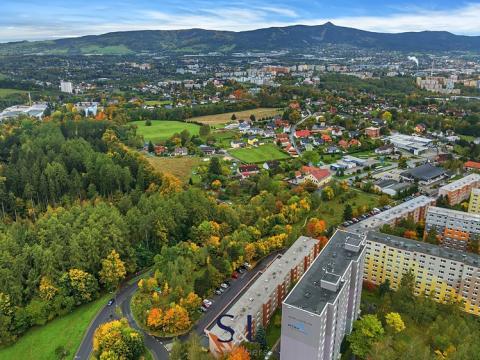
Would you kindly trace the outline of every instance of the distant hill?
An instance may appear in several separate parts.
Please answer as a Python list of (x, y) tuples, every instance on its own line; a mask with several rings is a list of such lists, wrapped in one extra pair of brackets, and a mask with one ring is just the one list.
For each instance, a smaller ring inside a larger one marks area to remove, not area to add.
[(463, 36), (441, 31), (408, 32), (395, 34), (371, 32), (351, 28), (336, 26), (331, 23), (315, 26), (298, 25), (294, 26), (269, 28), (240, 32), (205, 30), (199, 29), (177, 30), (157, 30), (116, 32), (99, 35), (60, 39), (51, 41), (19, 42), (0, 44), (0, 54), (24, 54), (35, 53), (58, 54), (123, 54), (143, 52), (149, 52), (169, 54), (192, 54), (216, 51), (226, 53), (249, 51), (282, 50), (290, 50), (305, 51), (330, 45), (344, 45), (364, 49), (372, 49), (396, 51), (480, 51), (480, 36)]

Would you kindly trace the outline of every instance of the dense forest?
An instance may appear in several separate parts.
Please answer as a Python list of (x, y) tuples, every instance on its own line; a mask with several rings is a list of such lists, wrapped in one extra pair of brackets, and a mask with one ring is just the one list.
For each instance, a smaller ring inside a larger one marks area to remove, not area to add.
[[(201, 187), (183, 185), (173, 176), (156, 173), (138, 152), (124, 145), (136, 137), (134, 128), (109, 121), (82, 119), (78, 121), (71, 120), (39, 122), (24, 120), (2, 125), (0, 141), (0, 197), (2, 218), (0, 236), (0, 345), (10, 343), (32, 326), (43, 324), (57, 316), (70, 312), (74, 307), (97, 298), (103, 291), (115, 289), (127, 275), (153, 265), (156, 273), (141, 289), (137, 309), (141, 320), (148, 322), (144, 316), (146, 310), (179, 311), (194, 316), (199, 296), (204, 296), (241, 263), (263, 257), (273, 251), (289, 245), (299, 234), (298, 223), (303, 223), (311, 208), (317, 207), (320, 199), (301, 186), (292, 192), (281, 179), (264, 172), (256, 181), (234, 182), (227, 191), (246, 198), (238, 204), (227, 205), (216, 199), (216, 194)], [(216, 158), (201, 173), (205, 185), (225, 181), (228, 167)], [(167, 289), (160, 298), (151, 297), (151, 285)], [(175, 324), (162, 324), (163, 332), (176, 333)], [(149, 322), (154, 329), (161, 325)]]

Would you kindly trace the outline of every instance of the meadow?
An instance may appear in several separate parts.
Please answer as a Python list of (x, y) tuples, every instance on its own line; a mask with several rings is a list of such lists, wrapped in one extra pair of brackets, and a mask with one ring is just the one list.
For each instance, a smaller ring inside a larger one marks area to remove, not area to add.
[(245, 163), (260, 163), (271, 160), (282, 160), (290, 158), (288, 154), (280, 150), (276, 145), (272, 144), (268, 144), (253, 148), (249, 148), (229, 150), (229, 154), (236, 158)]
[(55, 351), (58, 347), (62, 347), (68, 351), (67, 359), (73, 359), (83, 337), (84, 333), (92, 320), (98, 312), (107, 302), (110, 295), (106, 295), (95, 301), (77, 308), (71, 313), (53, 320), (45, 325), (31, 329), (14, 344), (6, 348), (0, 349), (0, 360), (21, 359), (27, 359), (46, 360), (57, 359)]
[(155, 170), (161, 173), (169, 173), (173, 175), (182, 181), (186, 182), (190, 179), (193, 169), (201, 163), (201, 159), (197, 157), (183, 156), (185, 157), (164, 157), (146, 156), (147, 161), (152, 165)]
[(189, 131), (191, 135), (198, 135), (200, 126), (196, 124), (188, 123), (177, 121), (151, 120), (151, 126), (146, 126), (145, 121), (141, 121), (135, 121), (131, 123), (135, 124), (138, 128), (137, 133), (143, 136), (145, 141), (151, 141), (155, 143), (165, 140), (169, 138), (176, 133), (180, 133), (185, 129)]
[(187, 119), (187, 121), (192, 122), (198, 122), (203, 124), (207, 124), (212, 126), (216, 126), (225, 124), (231, 121), (232, 115), (235, 114), (237, 120), (245, 119), (249, 119), (252, 114), (255, 115), (256, 119), (267, 118), (272, 117), (281, 113), (280, 109), (272, 108), (258, 108), (249, 110), (219, 114), (195, 117)]

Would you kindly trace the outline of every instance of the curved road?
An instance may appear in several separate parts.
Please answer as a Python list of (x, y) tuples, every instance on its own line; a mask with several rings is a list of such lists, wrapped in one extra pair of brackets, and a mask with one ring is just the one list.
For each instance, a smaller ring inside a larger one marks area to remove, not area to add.
[[(93, 335), (95, 331), (101, 324), (119, 318), (114, 309), (119, 306), (123, 315), (126, 317), (131, 326), (139, 331), (143, 334), (146, 348), (150, 351), (156, 360), (166, 360), (170, 357), (165, 345), (172, 340), (157, 338), (147, 333), (137, 325), (133, 317), (130, 306), (131, 299), (138, 287), (136, 280), (133, 284), (127, 284), (119, 289), (115, 297), (115, 304), (111, 306), (105, 306), (92, 321), (85, 334), (75, 356), (75, 360), (88, 360), (92, 352), (92, 347)], [(236, 280), (231, 279), (231, 286), (222, 294), (211, 298), (213, 303), (209, 310), (197, 321), (192, 330), (201, 336), (204, 336), (204, 329), (212, 323), (221, 313), (226, 308), (241, 294), (249, 282), (261, 272), (265, 270), (270, 264), (282, 251), (271, 254), (263, 259), (251, 270), (243, 274)], [(184, 339), (189, 336), (186, 335), (180, 338)]]

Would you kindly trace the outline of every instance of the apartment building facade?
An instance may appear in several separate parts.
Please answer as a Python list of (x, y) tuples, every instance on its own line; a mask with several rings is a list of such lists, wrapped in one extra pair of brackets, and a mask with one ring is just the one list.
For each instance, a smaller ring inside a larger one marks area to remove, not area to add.
[(367, 231), (378, 228), (384, 225), (390, 225), (394, 226), (399, 220), (411, 218), (415, 222), (423, 221), (426, 215), (427, 209), (430, 206), (435, 205), (436, 199), (422, 195), (413, 199), (400, 204), (390, 209), (373, 216), (349, 227), (348, 230), (356, 232), (363, 231)]
[(365, 235), (351, 233), (343, 230), (337, 230), (328, 243), (307, 271), (298, 282), (284, 301), (282, 306), (281, 346), (280, 359), (285, 360), (313, 359), (324, 360), (338, 359), (340, 355), (340, 346), (345, 336), (351, 332), (353, 325), (359, 314), (365, 253)]
[(476, 188), (478, 189), (472, 189), (472, 191), (470, 197), (469, 205), (468, 210), (469, 213), (478, 214), (480, 214), (480, 189)]
[(416, 295), (425, 294), (429, 295), (437, 302), (444, 303), (455, 301), (460, 301), (464, 311), (476, 315), (480, 315), (480, 256), (475, 254), (461, 252), (457, 250), (440, 247), (430, 244), (393, 236), (376, 232), (368, 232), (366, 240), (366, 255), (364, 271), (364, 280), (380, 285), (388, 279), (390, 283), (391, 288), (395, 290), (399, 287), (402, 276), (411, 270), (415, 277), (415, 287), (414, 291)]
[(439, 196), (445, 196), (448, 200), (449, 204), (452, 206), (460, 203), (463, 201), (468, 200), (473, 189), (480, 188), (480, 174), (471, 174), (469, 175), (439, 188)]
[(442, 246), (465, 251), (473, 238), (480, 236), (480, 214), (470, 213), (432, 206), (428, 208), (425, 224), (425, 235), (433, 229), (435, 230), (438, 238)]
[(221, 357), (230, 351), (235, 346), (249, 338), (248, 316), (251, 316), (251, 335), (254, 336), (256, 328), (261, 325), (266, 328), (274, 312), (281, 304), (287, 295), (291, 285), (297, 281), (311, 265), (320, 252), (320, 243), (317, 239), (301, 236), (284, 254), (275, 259), (265, 271), (256, 279), (239, 299), (229, 308), (224, 310), (223, 315), (231, 316), (223, 319), (222, 323), (234, 330), (232, 341), (223, 342), (230, 339), (231, 333), (215, 323), (205, 331), (209, 339), (210, 352), (217, 358)]

